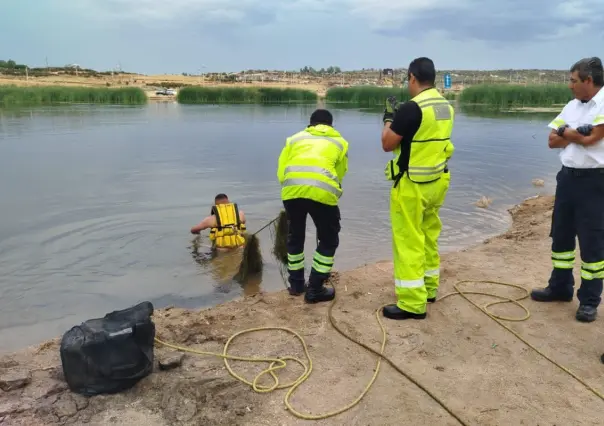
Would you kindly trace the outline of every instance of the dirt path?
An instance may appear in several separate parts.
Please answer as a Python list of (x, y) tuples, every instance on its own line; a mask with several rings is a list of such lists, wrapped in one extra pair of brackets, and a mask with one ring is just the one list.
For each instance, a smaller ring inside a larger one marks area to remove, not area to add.
[[(388, 333), (387, 355), (441, 399), (469, 425), (604, 425), (604, 403), (570, 376), (548, 362), (458, 295), (429, 306), (427, 321), (385, 322)], [(0, 424), (29, 426), (61, 424), (228, 425), (299, 425), (311, 423), (294, 417), (283, 408), (284, 391), (260, 395), (230, 377), (220, 359), (187, 355), (181, 367), (167, 372), (157, 371), (121, 395), (84, 398), (70, 393), (61, 379), (57, 340), (0, 359), (0, 381), (9, 373), (18, 376), (33, 370), (31, 383), (21, 389), (0, 393)], [(352, 401), (366, 385), (373, 372), (376, 358), (336, 333), (327, 321), (327, 306), (308, 306), (283, 292), (255, 296), (198, 312), (172, 308), (156, 312), (155, 318), (159, 338), (182, 345), (220, 352), (228, 336), (240, 330), (260, 326), (287, 326), (303, 334), (313, 360), (313, 373), (294, 395), (291, 402), (298, 411), (318, 414), (333, 410)], [(544, 197), (526, 201), (512, 212), (515, 221), (511, 231), (473, 248), (443, 256), (443, 281), (441, 295), (452, 291), (453, 284), (464, 279), (500, 280), (533, 288), (546, 282), (550, 269), (549, 238), (552, 198)], [(604, 343), (601, 320), (585, 325), (573, 320), (577, 303), (544, 305), (524, 300), (532, 315), (527, 321), (507, 323), (545, 353), (571, 370), (604, 393), (604, 366), (600, 361)], [(379, 376), (367, 397), (351, 410), (316, 424), (385, 425), (454, 425), (459, 424), (431, 398), (384, 362)], [(377, 349), (381, 338), (373, 310), (394, 300), (390, 263), (384, 262), (341, 274), (337, 287), (339, 302), (334, 311), (337, 322), (353, 336)], [(304, 355), (295, 339), (281, 332), (262, 332), (235, 340), (231, 353), (250, 356)], [(236, 371), (251, 379), (262, 367), (233, 362)], [(498, 314), (522, 317), (523, 311), (510, 305), (493, 308)], [(473, 287), (518, 297), (517, 290), (497, 289), (483, 284)], [(279, 378), (284, 383), (300, 375), (300, 368), (293, 366)], [(482, 296), (469, 296), (483, 304), (494, 299)], [(156, 352), (158, 358), (169, 351), (159, 347)]]

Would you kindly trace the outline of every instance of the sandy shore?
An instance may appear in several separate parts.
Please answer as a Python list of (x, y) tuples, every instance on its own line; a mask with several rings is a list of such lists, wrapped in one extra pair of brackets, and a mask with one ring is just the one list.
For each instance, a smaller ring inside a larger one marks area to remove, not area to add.
[[(604, 402), (566, 373), (546, 360), (457, 294), (430, 306), (426, 321), (385, 322), (388, 335), (386, 355), (439, 398), (469, 425), (601, 425)], [(11, 377), (24, 387), (0, 393), (0, 425), (110, 424), (137, 425), (296, 425), (310, 423), (292, 416), (283, 406), (284, 390), (261, 395), (229, 376), (221, 359), (186, 354), (181, 366), (168, 372), (158, 370), (127, 392), (119, 395), (84, 398), (70, 393), (62, 379), (57, 339), (0, 359), (0, 386)], [(313, 373), (290, 400), (296, 410), (317, 415), (340, 408), (357, 398), (373, 374), (376, 357), (340, 336), (327, 321), (327, 305), (309, 306), (283, 291), (249, 297), (197, 312), (174, 308), (157, 311), (154, 316), (159, 339), (207, 351), (221, 352), (227, 337), (240, 330), (262, 326), (285, 326), (302, 333), (313, 361)], [(443, 256), (443, 280), (441, 294), (450, 293), (458, 280), (495, 280), (518, 284), (530, 289), (545, 284), (550, 271), (549, 228), (553, 198), (541, 197), (528, 200), (512, 210), (513, 226), (508, 232), (467, 250)], [(573, 319), (577, 304), (538, 304), (527, 299), (521, 302), (532, 312), (528, 321), (505, 323), (536, 347), (604, 393), (604, 367), (599, 360), (604, 348), (600, 323), (582, 324)], [(358, 405), (339, 416), (316, 422), (322, 424), (380, 425), (457, 425), (456, 421), (428, 395), (399, 374), (385, 362), (371, 391)], [(338, 303), (334, 309), (335, 320), (348, 334), (378, 350), (381, 336), (373, 311), (380, 306), (394, 301), (391, 263), (383, 262), (340, 274), (337, 284)], [(232, 344), (231, 354), (247, 356), (296, 356), (305, 359), (300, 345), (292, 336), (276, 331), (242, 336)], [(236, 372), (251, 380), (265, 366), (231, 362)], [(521, 297), (521, 291), (479, 284), (469, 287), (512, 297)], [(523, 310), (508, 304), (491, 308), (498, 315), (522, 318)], [(282, 384), (299, 376), (301, 368), (291, 365), (280, 377)], [(484, 296), (468, 296), (482, 305), (497, 299)], [(170, 350), (158, 346), (156, 357), (169, 356)]]
[(310, 83), (306, 84), (297, 82), (256, 82), (214, 83), (195, 77), (171, 75), (156, 75), (152, 76), (134, 75), (128, 76), (124, 75), (112, 77), (108, 76), (100, 78), (69, 76), (60, 76), (37, 77), (23, 78), (12, 78), (0, 76), (0, 85), (35, 86), (51, 86), (56, 85), (70, 87), (76, 86), (95, 87), (115, 87), (138, 87), (144, 90), (150, 102), (176, 102), (176, 96), (155, 95), (158, 88), (173, 88), (178, 92), (180, 85), (185, 84), (207, 87), (261, 87), (284, 88), (302, 89), (316, 92), (319, 97), (325, 97), (328, 86), (322, 84)]
[(30, 77), (29, 79), (0, 76), (0, 85), (36, 86), (45, 85), (103, 87), (123, 87), (139, 87), (146, 91), (152, 100), (170, 98), (166, 96), (155, 97), (155, 89), (164, 87), (178, 89), (180, 85), (186, 84), (209, 87), (260, 87), (293, 88), (309, 90), (317, 92), (320, 96), (324, 96), (328, 87), (324, 84), (318, 84), (314, 82), (305, 83), (301, 81), (281, 82), (265, 82), (257, 81), (249, 82), (217, 83), (190, 76), (166, 75), (136, 75), (122, 75), (98, 77), (82, 77), (61, 75), (57, 76), (37, 77)]

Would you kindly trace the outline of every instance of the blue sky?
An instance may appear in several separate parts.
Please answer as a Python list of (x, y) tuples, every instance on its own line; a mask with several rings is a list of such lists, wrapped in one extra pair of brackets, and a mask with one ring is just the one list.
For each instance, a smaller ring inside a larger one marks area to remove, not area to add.
[(343, 69), (406, 67), (415, 56), (430, 56), (439, 69), (568, 68), (575, 60), (587, 56), (604, 56), (604, 26), (596, 22), (604, 15), (604, 0), (250, 0), (0, 0), (0, 57), (43, 67), (47, 57), (50, 65), (79, 64), (84, 67), (107, 70), (120, 63), (124, 70), (145, 73), (191, 73), (263, 68), (296, 70), (306, 65), (318, 68), (338, 65)]

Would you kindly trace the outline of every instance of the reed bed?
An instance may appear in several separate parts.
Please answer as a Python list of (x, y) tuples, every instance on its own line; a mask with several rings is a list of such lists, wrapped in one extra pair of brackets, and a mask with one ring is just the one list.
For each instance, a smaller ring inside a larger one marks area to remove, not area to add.
[(355, 87), (336, 87), (328, 89), (326, 96), (326, 100), (331, 103), (346, 103), (364, 106), (383, 106), (388, 96), (395, 96), (399, 102), (406, 101), (410, 99), (407, 89), (370, 86), (357, 86)]
[(558, 105), (565, 104), (572, 99), (572, 94), (566, 85), (529, 85), (525, 86), (503, 85), (475, 85), (462, 90), (459, 96), (460, 103), (493, 106), (501, 108), (520, 107), (548, 107), (554, 105)]
[(177, 102), (184, 104), (272, 104), (295, 103), (316, 103), (318, 98), (317, 93), (309, 90), (286, 88), (275, 88), (253, 87), (249, 88), (239, 87), (207, 87), (189, 86), (181, 89), (177, 95)]
[(0, 86), (0, 106), (6, 107), (19, 106), (30, 106), (64, 104), (109, 104), (138, 105), (145, 104), (148, 99), (145, 93), (142, 89), (133, 87), (123, 88), (100, 88), (78, 87), (56, 86), (31, 86), (27, 87), (11, 85), (9, 86)]

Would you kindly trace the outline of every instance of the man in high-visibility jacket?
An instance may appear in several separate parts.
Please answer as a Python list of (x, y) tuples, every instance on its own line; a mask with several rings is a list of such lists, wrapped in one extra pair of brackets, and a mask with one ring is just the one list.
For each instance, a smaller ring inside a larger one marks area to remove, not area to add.
[(385, 172), (386, 178), (393, 181), (390, 196), (390, 212), (392, 228), (395, 290), (398, 303), (384, 307), (383, 316), (397, 320), (426, 318), (426, 303), (435, 301), (439, 282), (439, 263), (438, 240), (442, 225), (439, 215), (439, 209), (443, 205), (450, 183), (450, 176), (447, 164), (455, 149), (450, 139), (454, 121), (454, 109), (434, 86), (436, 73), (433, 62), (429, 58), (421, 57), (412, 61), (408, 70), (408, 87), (412, 99), (394, 110), (387, 100), (383, 119), (382, 144), (384, 152), (394, 152), (394, 158), (386, 165)]
[[(332, 300), (335, 296), (335, 289), (324, 287), (324, 282), (329, 278), (334, 262), (335, 253), (339, 244), (340, 216), (338, 201), (342, 194), (342, 181), (348, 170), (348, 143), (334, 127), (332, 113), (324, 109), (318, 109), (310, 116), (310, 125), (287, 139), (279, 158), (277, 176), (282, 187), (281, 195), (289, 223), (289, 228), (287, 245), (288, 254), (289, 292), (294, 295), (305, 293), (305, 302), (312, 303)], [(307, 289), (305, 285), (304, 268), (304, 248), (307, 214), (311, 217), (317, 229), (318, 245), (315, 251)]]

